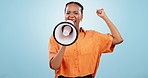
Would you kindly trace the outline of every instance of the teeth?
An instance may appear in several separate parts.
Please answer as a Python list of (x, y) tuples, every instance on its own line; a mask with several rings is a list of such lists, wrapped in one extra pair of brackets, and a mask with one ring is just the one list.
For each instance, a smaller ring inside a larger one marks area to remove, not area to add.
[(71, 21), (76, 22), (74, 20)]
[(74, 19), (68, 19), (74, 22), (75, 24), (76, 20)]

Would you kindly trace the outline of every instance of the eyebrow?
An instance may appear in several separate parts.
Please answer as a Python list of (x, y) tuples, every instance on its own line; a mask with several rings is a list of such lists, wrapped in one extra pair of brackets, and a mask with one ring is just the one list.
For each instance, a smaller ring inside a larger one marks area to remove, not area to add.
[(80, 12), (78, 11), (66, 11), (69, 12)]

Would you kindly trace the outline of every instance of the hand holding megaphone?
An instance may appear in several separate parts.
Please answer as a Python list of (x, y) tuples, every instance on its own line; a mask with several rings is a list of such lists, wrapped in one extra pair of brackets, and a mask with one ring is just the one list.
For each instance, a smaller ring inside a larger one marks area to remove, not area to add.
[(66, 20), (68, 21), (61, 22), (55, 26), (57, 27), (54, 28), (53, 35), (55, 40), (60, 44), (66, 46), (73, 44), (77, 39), (78, 37), (78, 32), (75, 26), (74, 27), (74, 23), (70, 20)]

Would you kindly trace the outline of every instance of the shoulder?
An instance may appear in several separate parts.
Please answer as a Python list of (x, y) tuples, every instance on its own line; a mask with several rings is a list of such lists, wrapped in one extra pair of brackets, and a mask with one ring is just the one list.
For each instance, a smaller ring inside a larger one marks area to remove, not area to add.
[(100, 35), (103, 34), (95, 30), (86, 30), (87, 35), (88, 34), (96, 35)]
[(50, 43), (52, 43), (57, 44), (56, 40), (54, 38), (53, 33), (49, 38)]
[(53, 33), (49, 38), (50, 42), (52, 40), (54, 40)]
[(97, 31), (95, 30), (86, 30), (86, 35), (90, 35), (89, 36), (101, 39), (105, 39), (112, 38), (112, 35), (109, 33), (105, 33), (105, 34)]

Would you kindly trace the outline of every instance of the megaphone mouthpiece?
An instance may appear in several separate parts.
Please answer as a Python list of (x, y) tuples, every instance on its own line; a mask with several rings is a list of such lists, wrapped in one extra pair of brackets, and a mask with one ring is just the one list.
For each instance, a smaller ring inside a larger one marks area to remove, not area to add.
[(71, 29), (73, 28), (67, 25), (64, 25), (62, 28), (63, 35), (66, 36), (70, 35), (71, 34), (73, 30)]

